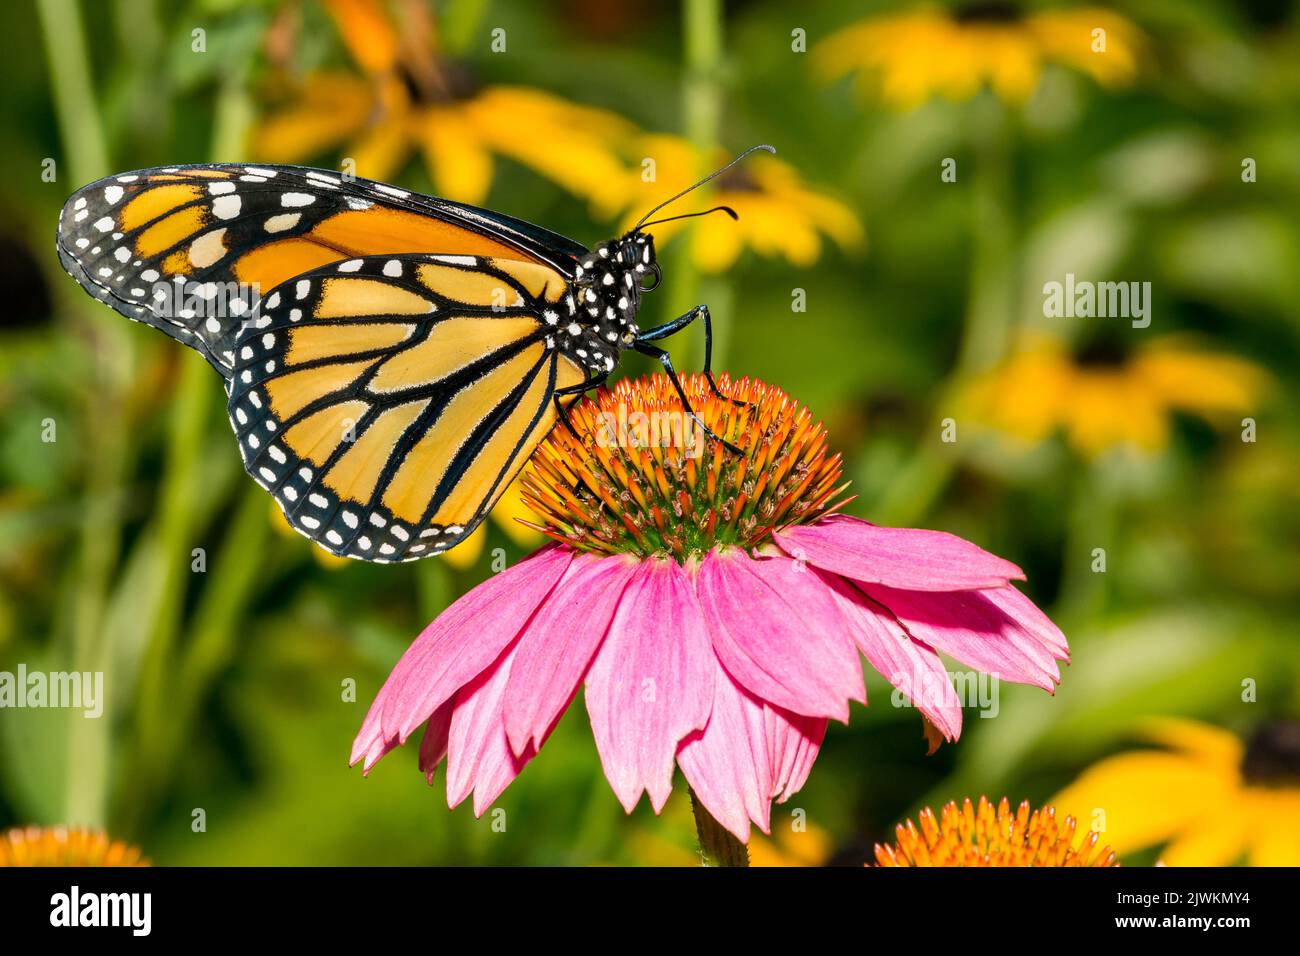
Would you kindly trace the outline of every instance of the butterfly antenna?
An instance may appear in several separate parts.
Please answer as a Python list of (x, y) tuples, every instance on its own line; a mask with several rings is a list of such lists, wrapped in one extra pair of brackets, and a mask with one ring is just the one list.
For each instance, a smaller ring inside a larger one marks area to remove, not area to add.
[(776, 154), (775, 148), (770, 145), (760, 144), (747, 149), (724, 166), (651, 209), (633, 228), (632, 232), (638, 231), (656, 212), (692, 191), (704, 185), (719, 176), (756, 151), (761, 150)]
[(677, 220), (702, 216), (721, 211), (726, 213), (734, 220), (738, 221), (739, 217), (735, 210), (732, 207), (724, 205), (718, 205), (707, 210), (673, 216), (647, 222), (643, 222), (638, 225), (638, 229)]

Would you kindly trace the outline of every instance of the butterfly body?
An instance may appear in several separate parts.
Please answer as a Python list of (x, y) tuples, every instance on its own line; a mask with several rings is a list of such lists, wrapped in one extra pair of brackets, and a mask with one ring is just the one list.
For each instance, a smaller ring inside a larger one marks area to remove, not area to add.
[(642, 332), (635, 322), (642, 295), (660, 279), (653, 239), (639, 227), (592, 249), (519, 219), (332, 172), (298, 167), (209, 164), (141, 170), (103, 179), (73, 193), (60, 215), (57, 246), (64, 269), (90, 294), (129, 318), (151, 325), (201, 353), (225, 380), (229, 415), (247, 472), (276, 499), (293, 527), (335, 554), (378, 562), (415, 560), (456, 546), (482, 521), (539, 442), (580, 395), (603, 382), (629, 347), (658, 359), (676, 382), (668, 353), (650, 344), (700, 317), (705, 324), (708, 374), (709, 314), (703, 305), (667, 324)]
[(648, 234), (635, 232), (601, 244), (577, 263), (570, 292), (564, 298), (565, 311), (556, 313), (556, 338), (560, 348), (595, 374), (607, 374), (615, 368), (622, 350), (634, 344), (638, 331), (635, 320), (640, 303), (643, 279), (648, 275), (659, 276), (653, 241)]

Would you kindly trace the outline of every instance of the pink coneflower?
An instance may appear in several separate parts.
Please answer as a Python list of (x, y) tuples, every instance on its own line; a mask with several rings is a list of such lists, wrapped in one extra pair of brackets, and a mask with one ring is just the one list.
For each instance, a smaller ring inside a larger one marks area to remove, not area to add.
[(847, 722), (850, 701), (866, 702), (860, 656), (891, 681), (949, 741), (960, 735), (961, 706), (939, 654), (1007, 680), (1053, 689), (1068, 648), (1060, 630), (1009, 582), (1024, 576), (1018, 567), (946, 532), (887, 528), (841, 514), (840, 456), (827, 453), (824, 427), (778, 389), (753, 380), (719, 383), (734, 402), (715, 398), (701, 375), (684, 382), (693, 406), (711, 429), (741, 448), (741, 455), (701, 441), (682, 415), (682, 403), (665, 377), (655, 376), (602, 390), (569, 412), (578, 437), (557, 426), (534, 455), (522, 487), (552, 543), (461, 597), (425, 630), (402, 657), (375, 701), (354, 744), (352, 760), (368, 768), (425, 724), (419, 763), (430, 780), (445, 759), (447, 798), (453, 808), (473, 792), (475, 814), (481, 814), (537, 753), (581, 686), (606, 778), (628, 812), (645, 792), (658, 813), (670, 794), (676, 763), (701, 807), (740, 841), (748, 840), (751, 821), (767, 832), (771, 800), (783, 801), (803, 787), (831, 719)]

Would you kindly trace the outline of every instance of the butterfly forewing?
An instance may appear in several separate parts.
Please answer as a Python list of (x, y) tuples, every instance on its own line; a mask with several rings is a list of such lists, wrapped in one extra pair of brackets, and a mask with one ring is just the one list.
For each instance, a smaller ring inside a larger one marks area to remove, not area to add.
[(214, 164), (150, 169), (109, 177), (81, 189), (68, 200), (59, 219), (58, 248), (64, 267), (88, 292), (128, 317), (151, 325), (199, 351), (226, 377), (235, 365), (235, 344), (259, 297), (281, 283), (323, 266), (356, 257), (422, 252), (501, 257), (559, 272), (562, 282), (585, 249), (573, 241), (510, 217), (331, 172), (297, 167)]
[(536, 261), (464, 255), (397, 255), (353, 258), (309, 271), (271, 290), (235, 341), (228, 409), (248, 472), (277, 499), (293, 527), (338, 554), (378, 561), (408, 560), (443, 551), (462, 540), (482, 519), (556, 419), (555, 391), (584, 382), (584, 371), (554, 348), (555, 307), (567, 290), (565, 275)]

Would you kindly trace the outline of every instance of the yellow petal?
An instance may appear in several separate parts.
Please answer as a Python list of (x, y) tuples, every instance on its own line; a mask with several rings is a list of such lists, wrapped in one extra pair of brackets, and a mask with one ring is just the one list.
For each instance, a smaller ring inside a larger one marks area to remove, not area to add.
[(341, 38), (355, 61), (366, 70), (373, 72), (389, 72), (397, 61), (398, 38), (384, 9), (376, 0), (325, 0), (327, 8), (335, 21)]
[(491, 184), (493, 172), (492, 158), (479, 137), (476, 127), (460, 106), (430, 107), (418, 121), (418, 133), (425, 161), (439, 195), (462, 202), (478, 205), (486, 200)]
[(706, 217), (696, 222), (691, 242), (691, 252), (693, 261), (702, 272), (715, 273), (727, 270), (735, 263), (742, 249), (742, 234), (728, 218), (725, 224), (719, 220), (723, 217), (713, 218)]
[(352, 76), (320, 72), (307, 79), (297, 104), (272, 114), (257, 125), (252, 133), (252, 151), (256, 159), (277, 163), (297, 163), (334, 148), (363, 129), (376, 101), (374, 87)]
[(1208, 415), (1224, 412), (1244, 412), (1253, 409), (1266, 385), (1266, 374), (1258, 365), (1238, 357), (1208, 354), (1170, 343), (1144, 350), (1134, 358), (1134, 368), (1171, 406)]
[(1124, 369), (1081, 369), (1076, 371), (1070, 390), (1070, 402), (1063, 408), (1072, 444), (1086, 457), (1095, 457), (1112, 448), (1125, 445), (1145, 451), (1155, 451), (1163, 448), (1167, 442), (1168, 425), (1166, 411), (1158, 396), (1149, 389), (1133, 386), (1133, 381)]
[(1178, 837), (1209, 815), (1227, 813), (1238, 795), (1237, 778), (1214, 765), (1202, 763), (1185, 755), (1151, 751), (1112, 756), (1097, 763), (1051, 801), (1060, 814), (1073, 815), (1084, 829), (1093, 825), (1095, 810), (1104, 811), (1104, 831), (1101, 838), (1119, 855)]
[(1226, 730), (1202, 722), (1175, 718), (1156, 718), (1147, 721), (1144, 727), (1144, 736), (1153, 741), (1182, 752), (1199, 760), (1235, 770), (1241, 764), (1244, 748), (1239, 738)]
[(1231, 865), (1240, 859), (1246, 848), (1248, 825), (1243, 809), (1239, 806), (1223, 806), (1204, 815), (1190, 825), (1159, 854), (1159, 860), (1169, 866), (1211, 866), (1218, 867)]
[(485, 90), (466, 105), (466, 119), (474, 125), (479, 139), (495, 152), (520, 162), (576, 195), (589, 199), (598, 215), (612, 215), (624, 201), (626, 169), (617, 152), (636, 132), (632, 124), (606, 111), (576, 104), (541, 91), (518, 87), (493, 87)]
[(1250, 834), (1248, 838), (1250, 846), (1249, 863), (1254, 866), (1277, 866), (1300, 867), (1300, 789), (1293, 786), (1273, 789), (1249, 787), (1245, 790), (1240, 813), (1250, 821)]
[(834, 841), (828, 832), (812, 824), (805, 824), (805, 829), (796, 831), (786, 826), (777, 826), (774, 820), (772, 837), (766, 837), (756, 833), (752, 835), (748, 847), (751, 865), (757, 867), (815, 867), (824, 865), (834, 854)]
[(519, 482), (517, 478), (506, 490), (491, 511), (490, 516), (514, 543), (524, 548), (536, 547), (546, 538), (539, 532), (521, 523), (519, 519), (536, 521), (537, 517), (522, 501)]
[[(1117, 86), (1131, 81), (1136, 72), (1137, 49), (1142, 43), (1141, 33), (1131, 22), (1111, 12), (1096, 8), (1080, 8), (1072, 10), (1043, 11), (1027, 18), (1026, 29), (1030, 31), (1046, 56), (1067, 64), (1086, 73), (1104, 86)], [(1105, 50), (1095, 50), (1094, 30), (1105, 30)]]
[(391, 180), (405, 162), (410, 151), (410, 144), (405, 123), (400, 117), (376, 123), (348, 147), (348, 157), (354, 161), (356, 175), (377, 180)]

